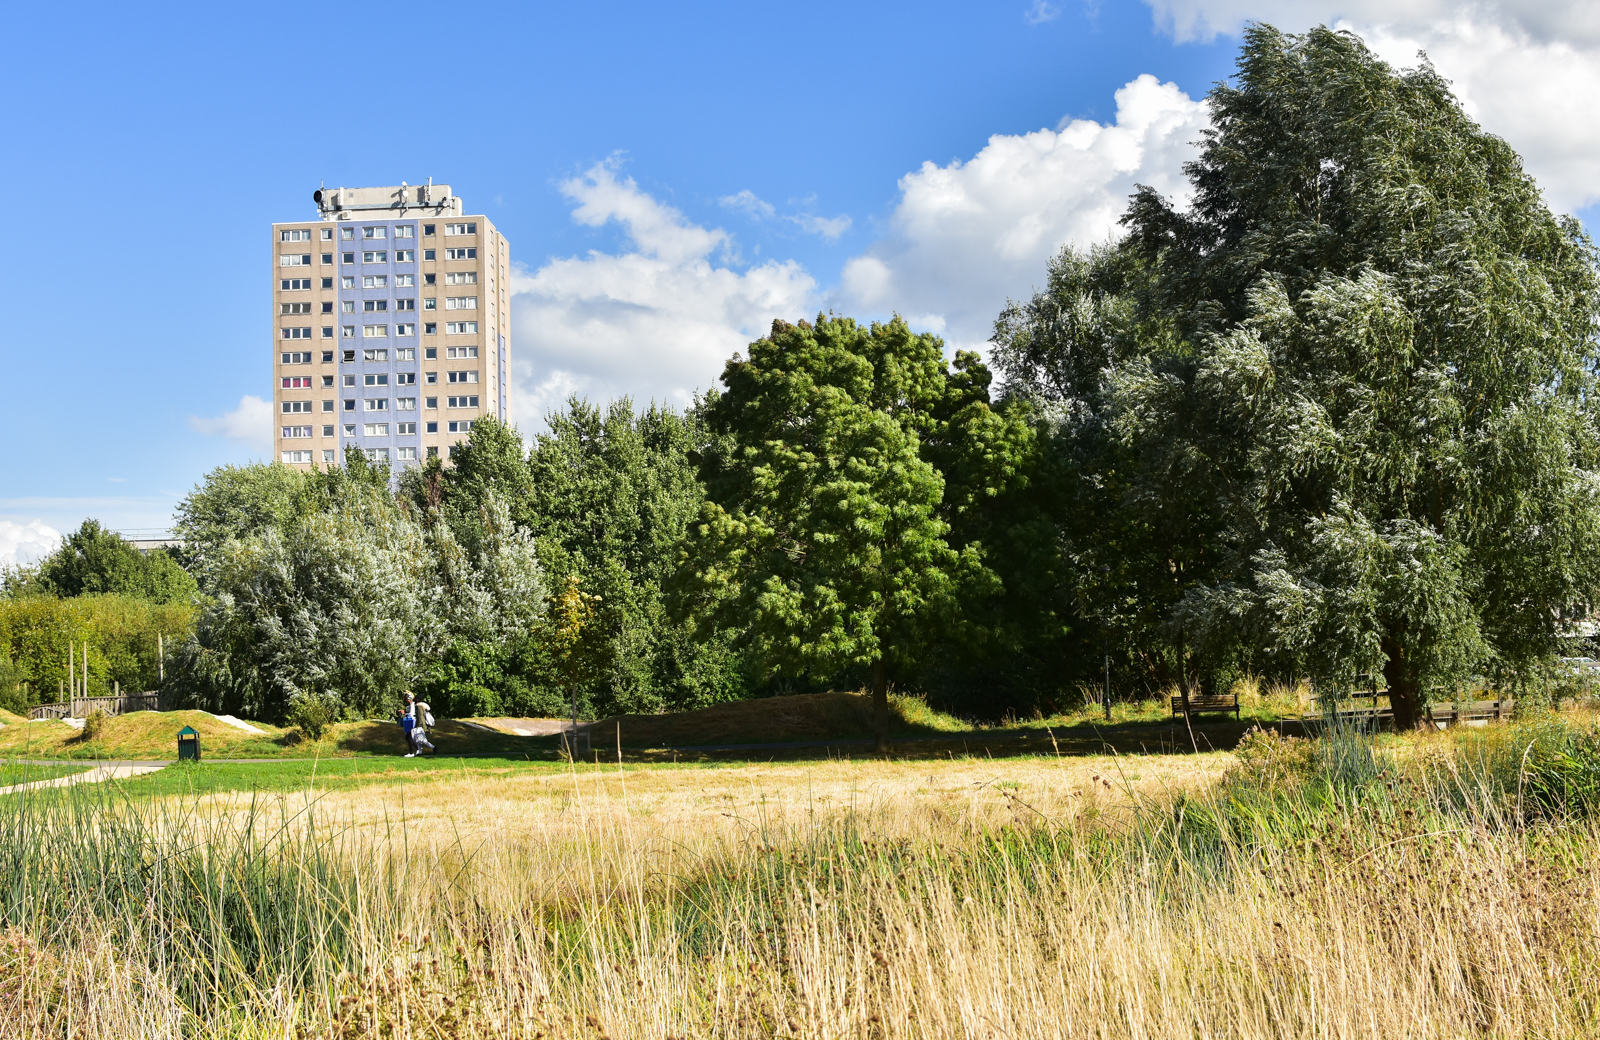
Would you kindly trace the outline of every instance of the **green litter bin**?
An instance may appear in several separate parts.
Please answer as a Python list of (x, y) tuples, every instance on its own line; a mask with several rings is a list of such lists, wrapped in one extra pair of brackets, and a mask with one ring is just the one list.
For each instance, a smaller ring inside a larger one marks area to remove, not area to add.
[(178, 760), (184, 760), (199, 761), (201, 757), (199, 734), (192, 727), (186, 726), (179, 733), (177, 738), (178, 754)]

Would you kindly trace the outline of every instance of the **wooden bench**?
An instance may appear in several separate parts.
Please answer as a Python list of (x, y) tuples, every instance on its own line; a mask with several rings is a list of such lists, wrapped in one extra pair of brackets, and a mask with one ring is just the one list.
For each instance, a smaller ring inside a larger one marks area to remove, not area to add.
[(1510, 698), (1498, 700), (1466, 701), (1443, 704), (1431, 704), (1428, 709), (1429, 719), (1435, 726), (1448, 726), (1474, 722), (1503, 721), (1511, 716), (1515, 702)]
[(1187, 699), (1181, 696), (1172, 696), (1171, 701), (1171, 709), (1173, 717), (1187, 714), (1191, 716), (1202, 713), (1233, 713), (1238, 721), (1240, 714), (1240, 707), (1237, 698), (1233, 693), (1213, 695), (1190, 695)]

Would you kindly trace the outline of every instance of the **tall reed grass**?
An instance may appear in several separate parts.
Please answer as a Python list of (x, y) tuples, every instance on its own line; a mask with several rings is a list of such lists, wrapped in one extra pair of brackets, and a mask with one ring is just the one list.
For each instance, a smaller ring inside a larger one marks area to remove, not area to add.
[(908, 828), (910, 791), (806, 816), (751, 813), (739, 843), (695, 844), (692, 821), (666, 825), (649, 815), (590, 817), (536, 840), (512, 829), (471, 841), (423, 840), (402, 813), (373, 827), (260, 803), (227, 812), (192, 802), (135, 803), (85, 788), (0, 802), (0, 1031), (9, 1036), (920, 1037), (1569, 1037), (1600, 1033), (1593, 967), (1600, 955), (1600, 832), (1582, 804), (1548, 800), (1529, 813), (1529, 761), (1556, 762), (1549, 734), (1521, 732), (1482, 738), (1504, 744), (1400, 757), (1351, 732), (1306, 745), (1256, 734), (1221, 781), (1205, 794), (1126, 797), (1118, 811), (1071, 812), (1035, 803), (1027, 787), (999, 788), (1006, 812), (959, 822), (935, 813)]

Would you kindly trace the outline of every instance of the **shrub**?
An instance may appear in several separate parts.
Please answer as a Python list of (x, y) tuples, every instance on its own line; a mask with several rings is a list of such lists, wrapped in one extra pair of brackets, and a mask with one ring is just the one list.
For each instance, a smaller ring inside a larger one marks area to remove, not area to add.
[(1235, 750), (1235, 762), (1224, 773), (1223, 782), (1231, 788), (1272, 791), (1297, 789), (1317, 773), (1321, 763), (1316, 742), (1302, 738), (1283, 736), (1276, 731), (1256, 726), (1246, 733)]
[(326, 698), (315, 694), (306, 694), (295, 699), (291, 704), (287, 714), (289, 723), (298, 728), (305, 737), (312, 741), (320, 740), (328, 728), (337, 718), (334, 708)]
[(109, 717), (102, 709), (96, 709), (87, 716), (82, 732), (82, 739), (86, 741), (98, 740), (103, 734)]

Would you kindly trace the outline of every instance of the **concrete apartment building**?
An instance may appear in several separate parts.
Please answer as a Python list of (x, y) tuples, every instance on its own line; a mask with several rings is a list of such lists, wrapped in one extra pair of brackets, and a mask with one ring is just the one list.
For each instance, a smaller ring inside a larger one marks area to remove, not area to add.
[(314, 193), (317, 219), (272, 225), (275, 450), (280, 461), (303, 468), (341, 462), (349, 446), (398, 468), (435, 455), (448, 455), (481, 415), (507, 420), (509, 405), (509, 245), (485, 216), (465, 214), (461, 198), (430, 182), (413, 186), (320, 189)]

